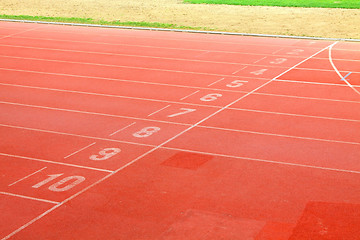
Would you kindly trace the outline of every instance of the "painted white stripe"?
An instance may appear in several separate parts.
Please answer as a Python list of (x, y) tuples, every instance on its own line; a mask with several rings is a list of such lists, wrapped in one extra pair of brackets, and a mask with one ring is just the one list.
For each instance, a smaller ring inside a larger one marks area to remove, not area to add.
[(135, 122), (132, 123), (114, 132), (109, 135), (110, 136), (112, 136), (120, 132), (133, 125), (137, 123)]
[[(141, 45), (127, 44), (119, 43), (121, 44), (111, 43), (104, 43), (84, 41), (66, 40), (53, 39), (45, 38), (39, 38), (29, 37), (17, 36), (14, 38), (27, 39), (39, 40), (50, 41), (64, 42), (77, 43), (86, 43), (96, 45), (108, 45), (116, 47), (117, 46), (121, 46), (134, 47), (135, 50), (140, 47), (145, 48), (169, 50), (194, 51), (203, 52), (199, 55), (202, 55), (209, 52), (209, 50), (198, 49), (184, 48), (179, 48), (160, 46), (153, 46)], [(65, 49), (51, 48), (50, 47), (46, 48), (33, 46), (22, 45), (8, 44), (0, 44), (0, 46), (9, 47), (19, 47), (33, 49), (53, 50), (73, 52), (93, 53), (102, 54), (109, 54), (114, 55), (118, 54), (122, 55), (121, 53), (109, 52), (103, 52), (97, 51), (99, 52), (86, 51)], [(229, 51), (215, 50), (211, 50), (211, 52), (218, 53), (225, 53), (247, 55), (253, 56), (282, 57), (289, 56), (285, 54), (278, 55), (274, 54), (284, 49), (282, 48), (271, 53), (258, 53)], [(352, 59), (346, 59), (336, 58), (336, 60), (353, 61), (358, 62), (360, 60)], [(289, 46), (288, 48), (292, 47), (303, 48), (310, 48), (307, 46)], [(355, 49), (352, 50), (348, 49), (338, 49), (344, 51), (360, 51)], [(314, 57), (314, 59), (322, 59), (326, 60), (329, 58), (318, 57)], [(302, 57), (296, 56), (292, 56), (292, 58), (300, 58)], [(133, 55), (136, 56), (146, 56), (144, 55)], [(253, 44), (249, 43), (248, 46)], [(309, 47), (312, 48), (317, 48), (315, 47)], [(148, 56), (151, 57), (156, 57), (154, 56)]]
[[(219, 82), (220, 82), (226, 78), (222, 78), (214, 82), (209, 84), (208, 86), (207, 84), (208, 87), (213, 85)], [(242, 81), (245, 82), (247, 81)]]
[(190, 125), (185, 123), (180, 123), (168, 121), (156, 120), (144, 118), (135, 117), (131, 117), (120, 115), (109, 114), (93, 112), (84, 111), (68, 109), (57, 108), (49, 107), (34, 105), (17, 103), (0, 101), (0, 104), (5, 104), (18, 106), (22, 106), (26, 107), (44, 109), (58, 111), (62, 111), (69, 112), (85, 114), (95, 115), (109, 117), (122, 118), (127, 119), (138, 120), (142, 120), (150, 122), (161, 123), (165, 123), (177, 125)]
[[(183, 88), (203, 89), (208, 90), (219, 90), (229, 92), (245, 92), (231, 89), (217, 89), (198, 86), (181, 85), (151, 82), (147, 82), (135, 80), (122, 79), (118, 79), (102, 77), (98, 77), (78, 75), (58, 73), (35, 71), (15, 69), (3, 68), (0, 67), (1, 70), (10, 71), (20, 72), (24, 72), (40, 74), (60, 76), (66, 76), (79, 78), (83, 78), (96, 79), (108, 81), (127, 82), (147, 84), (151, 85), (168, 86)], [(289, 82), (292, 83), (322, 85), (335, 86), (339, 86), (344, 87), (344, 85), (342, 84), (330, 83), (326, 83), (310, 82), (294, 80), (286, 79), (277, 79), (273, 81)], [(269, 80), (268, 78), (254, 77), (249, 77), (241, 76), (241, 78), (246, 78), (254, 80), (258, 79), (261, 80)], [(225, 77), (233, 78), (237, 78), (237, 76), (229, 75)], [(354, 85), (352, 86), (360, 87), (360, 85)], [(23, 85), (16, 85), (18, 86), (22, 86), (27, 87)], [(4, 83), (0, 83), (4, 85), (6, 84)], [(261, 93), (256, 93), (259, 94)]]
[(11, 154), (3, 153), (0, 152), (0, 156), (3, 156), (17, 158), (42, 162), (50, 163), (58, 165), (69, 166), (79, 168), (92, 170), (104, 172), (112, 172), (114, 171), (103, 169), (90, 167), (73, 164), (66, 163), (60, 162), (58, 162), (47, 160), (36, 158), (23, 156)]
[(27, 196), (18, 194), (11, 193), (5, 192), (0, 191), (0, 194), (16, 197), (32, 200), (43, 202), (55, 204), (57, 205), (61, 203), (59, 202), (49, 200), (43, 199), (32, 197)]
[[(270, 64), (266, 65), (262, 65), (251, 63), (229, 62), (222, 62), (206, 60), (202, 60), (177, 58), (160, 57), (152, 56), (139, 55), (123, 54), (117, 54), (90, 52), (70, 50), (54, 49), (46, 49), (52, 51), (76, 52), (80, 52), (92, 54), (115, 55), (131, 57), (144, 58), (157, 59), (190, 62), (211, 63), (215, 64), (232, 65), (246, 65), (245, 67), (236, 71), (231, 74), (235, 74), (249, 66), (269, 67), (278, 68), (282, 68), (286, 69), (287, 67), (279, 65), (278, 66), (274, 66)], [(142, 69), (159, 71), (176, 72), (195, 74), (202, 74), (220, 76), (226, 76), (226, 74), (209, 73), (199, 72), (193, 72), (180, 70), (166, 69), (160, 69), (148, 67), (142, 67), (127, 65), (117, 65), (100, 63), (92, 62), (82, 62), (65, 60), (36, 58), (15, 56), (5, 55), (0, 55), (2, 57), (19, 59), (34, 60), (51, 62), (68, 63), (88, 65), (101, 66), (119, 68)], [(301, 69), (315, 71), (320, 71), (331, 72), (332, 70), (325, 69), (303, 68), (298, 68)], [(360, 72), (352, 71), (355, 73), (360, 73)]]
[(149, 117), (167, 108), (171, 106), (172, 105), (168, 105), (164, 107), (154, 112), (153, 112), (146, 116), (148, 116)]
[[(114, 98), (121, 98), (137, 100), (146, 101), (159, 102), (163, 103), (182, 104), (184, 103), (180, 101), (185, 99), (184, 97), (178, 101), (165, 100), (157, 99), (152, 99), (139, 97), (135, 97), (120, 95), (105, 94), (103, 93), (86, 92), (73, 90), (67, 90), (51, 88), (32, 86), (13, 84), (4, 83), (0, 83), (0, 85), (15, 87), (24, 88), (52, 91), (70, 93), (90, 95), (107, 97)], [(322, 98), (308, 97), (288, 95), (277, 94), (267, 93), (253, 93), (259, 95), (263, 95), (283, 97), (291, 98), (308, 99), (312, 100), (331, 101), (349, 103), (356, 103), (360, 104), (360, 102), (358, 101), (346, 100), (334, 99)], [(206, 107), (215, 108), (219, 108), (222, 106), (212, 105), (208, 105), (188, 102), (186, 104), (188, 105)], [(243, 91), (234, 91), (237, 93), (247, 93), (249, 92)], [(210, 89), (213, 90), (224, 91), (221, 89)], [(189, 95), (190, 96), (198, 92), (199, 90)], [(343, 87), (345, 85), (340, 85)]]
[[(237, 70), (231, 74), (233, 75), (241, 71), (242, 70), (246, 69), (248, 66), (243, 66), (245, 67), (238, 69), (240, 70)], [(243, 63), (242, 65), (244, 65)], [(252, 66), (251, 64), (250, 66)]]
[(204, 154), (222, 157), (240, 159), (258, 162), (270, 163), (282, 165), (286, 165), (298, 167), (302, 167), (306, 168), (323, 170), (328, 171), (332, 171), (350, 173), (360, 174), (360, 171), (344, 169), (333, 168), (327, 167), (323, 167), (319, 166), (302, 164), (294, 163), (283, 162), (264, 159), (254, 158), (239, 156), (223, 154), (210, 152), (205, 152), (185, 149), (168, 147), (163, 147), (161, 148), (166, 149), (178, 151), (183, 151), (195, 153)]
[(7, 186), (12, 186), (32, 176), (38, 173), (47, 168), (48, 167), (45, 167), (32, 173), (12, 183)]
[(194, 92), (188, 95), (187, 95), (180, 99), (181, 100), (179, 101), (184, 100), (189, 97), (201, 91), (199, 90), (198, 90)]
[(66, 159), (84, 150), (94, 145), (95, 144), (97, 143), (95, 142), (94, 142), (90, 144), (72, 153), (64, 157), (64, 159)]
[[(257, 110), (233, 108), (229, 107), (228, 109), (240, 111), (254, 112), (270, 114), (271, 114), (300, 117), (309, 118), (323, 119), (328, 120), (344, 121), (355, 122), (360, 122), (360, 120), (345, 119), (326, 117), (314, 116), (308, 115), (294, 114), (275, 112)], [(89, 136), (77, 135), (69, 133), (58, 132), (43, 130), (35, 129), (31, 128), (27, 128), (28, 130), (41, 131), (46, 131), (52, 133), (67, 135), (74, 136), (89, 138), (93, 139), (108, 140), (113, 141), (112, 139), (102, 138), (93, 137)], [(15, 104), (9, 103), (12, 105), (17, 105), (38, 108), (43, 108), (43, 107), (29, 105), (19, 104), (13, 103)], [(176, 125), (191, 126), (191, 124), (187, 124), (181, 123), (181, 124), (170, 122), (160, 122), (165, 123), (172, 124)], [(224, 128), (207, 126), (204, 126), (200, 125), (199, 127), (205, 128), (218, 129), (226, 129)], [(50, 108), (50, 110), (56, 110), (61, 111), (72, 112), (72, 110), (66, 110), (62, 109)], [(139, 119), (138, 117), (138, 120), (142, 120), (152, 122), (158, 122), (153, 120), (145, 119)], [(82, 112), (79, 113), (90, 114), (96, 114), (97, 113)], [(283, 136), (290, 137), (296, 137), (298, 136), (285, 135)], [(259, 132), (252, 132), (255, 133), (261, 134), (265, 134), (267, 133)], [(236, 129), (228, 129), (226, 128), (229, 131), (236, 131)], [(316, 138), (310, 138), (313, 140), (319, 140)], [(113, 116), (109, 116), (112, 117), (121, 117), (120, 116)], [(45, 109), (49, 109), (48, 107), (44, 107), (44, 110)], [(78, 111), (74, 111), (78, 113), (80, 112)], [(13, 126), (11, 125), (5, 125), (8, 126)], [(0, 102), (0, 103), (4, 103), (5, 102)], [(0, 125), (4, 125), (5, 124), (0, 124)], [(101, 116), (104, 114), (100, 114)]]

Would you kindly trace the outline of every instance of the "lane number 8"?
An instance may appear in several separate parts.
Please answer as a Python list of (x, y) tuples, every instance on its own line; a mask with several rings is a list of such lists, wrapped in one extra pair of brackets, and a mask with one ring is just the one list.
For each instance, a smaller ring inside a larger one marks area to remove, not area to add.
[(148, 137), (157, 132), (161, 130), (159, 127), (146, 127), (137, 132), (133, 134), (133, 136), (139, 138), (143, 138)]

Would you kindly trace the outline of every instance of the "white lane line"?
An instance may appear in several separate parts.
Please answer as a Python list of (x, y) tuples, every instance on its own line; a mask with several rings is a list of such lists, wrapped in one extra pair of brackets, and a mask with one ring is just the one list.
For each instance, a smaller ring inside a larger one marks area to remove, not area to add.
[(154, 112), (149, 114), (149, 115), (146, 116), (149, 117), (167, 108), (171, 106), (172, 105), (168, 105)]
[(276, 112), (259, 110), (252, 109), (238, 108), (233, 108), (229, 107), (228, 109), (241, 111), (256, 112), (269, 114), (280, 115), (291, 116), (308, 118), (312, 118), (330, 120), (343, 121), (356, 122), (360, 122), (360, 120), (352, 119), (346, 119), (329, 117), (317, 116), (307, 115), (301, 114), (297, 114), (280, 112)]
[[(38, 58), (24, 57), (20, 57), (4, 55), (0, 55), (0, 57), (18, 59), (22, 59), (36, 61), (52, 62), (59, 63), (77, 64), (82, 65), (98, 66), (116, 68), (121, 69), (119, 68), (128, 69), (136, 69), (154, 71), (164, 72), (177, 73), (181, 73), (199, 75), (203, 75), (214, 76), (225, 77), (230, 75), (218, 73), (212, 73), (196, 72), (186, 71), (171, 69), (162, 69), (158, 68), (144, 67), (125, 65), (117, 65), (105, 64), (95, 63), (70, 61), (62, 60), (46, 59)], [(245, 64), (240, 64), (243, 65)]]
[(43, 27), (41, 26), (39, 26), (37, 27), (25, 30), (15, 33), (0, 37), (0, 39), (11, 38), (9, 37), (15, 36), (19, 34), (20, 34), (31, 31), (41, 28)]
[(184, 100), (189, 97), (201, 91), (199, 90), (198, 90), (194, 92), (188, 95), (187, 95), (180, 99), (180, 101)]
[(107, 138), (97, 137), (84, 135), (68, 133), (55, 131), (42, 129), (31, 128), (27, 127), (17, 126), (5, 124), (0, 124), (0, 126), (12, 128), (27, 130), (34, 131), (42, 132), (60, 135), (76, 137), (84, 138), (88, 139), (99, 140), (115, 142), (126, 143), (136, 145), (144, 146), (148, 146), (152, 147), (155, 145), (140, 143), (135, 143), (127, 141), (111, 139)]
[[(244, 67), (232, 73), (232, 75), (233, 75), (247, 68), (249, 66), (244, 66)], [(250, 63), (249, 65), (251, 66)]]
[[(288, 95), (279, 94), (265, 93), (255, 93), (253, 94), (267, 96), (272, 96), (288, 98), (294, 98), (310, 100), (324, 101), (337, 102), (348, 103), (352, 103), (359, 104), (360, 102), (358, 101), (349, 100), (331, 99), (325, 98), (307, 97), (298, 96)], [(342, 85), (343, 87), (345, 86), (343, 85)], [(345, 87), (347, 87), (346, 85)]]
[(185, 126), (190, 124), (173, 122), (170, 121), (156, 120), (144, 118), (135, 117), (131, 117), (120, 115), (109, 114), (93, 112), (83, 111), (78, 110), (66, 109), (50, 107), (41, 106), (28, 104), (17, 103), (0, 101), (0, 104), (5, 104), (18, 106), (22, 106), (26, 107), (44, 109), (49, 110), (60, 111), (85, 114), (101, 116), (119, 118), (129, 119), (136, 120), (142, 120), (150, 122), (161, 123), (165, 123), (177, 125), (183, 125)]
[[(0, 85), (15, 87), (25, 88), (34, 89), (45, 90), (59, 92), (72, 93), (79, 94), (90, 95), (114, 98), (121, 98), (139, 100), (149, 101), (153, 102), (166, 103), (181, 104), (181, 102), (177, 101), (173, 101), (157, 99), (153, 99), (137, 97), (134, 97), (119, 95), (105, 94), (101, 93), (87, 92), (71, 90), (67, 90), (50, 88), (32, 86), (20, 85), (16, 84), (0, 83)], [(215, 107), (216, 109), (216, 106), (210, 106), (202, 104), (190, 103), (186, 103), (189, 105), (199, 106), (208, 107)]]
[[(86, 43), (96, 45), (105, 45), (122, 46), (135, 47), (135, 49), (142, 48), (149, 48), (153, 49), (155, 48), (165, 50), (172, 50), (191, 51), (208, 52), (210, 51), (199, 49), (173, 48), (169, 47), (155, 46), (135, 45), (129, 44), (125, 44), (103, 43), (93, 42), (79, 41), (61, 40), (38, 38), (15, 36), (15, 38), (28, 39), (32, 39), (50, 41), (56, 41), (76, 43)], [(44, 50), (52, 50), (59, 51), (74, 52), (87, 53), (119, 55), (127, 55), (122, 53), (110, 52), (97, 52), (80, 50), (70, 49), (47, 48), (34, 46), (19, 45), (11, 44), (1, 44), (0, 42), (0, 46), (7, 47), (13, 47), (24, 48)], [(225, 51), (217, 50), (210, 52), (219, 53), (226, 53), (244, 55), (257, 56), (278, 57), (284, 57), (289, 55), (283, 54), (279, 55), (275, 55), (275, 53), (280, 51), (281, 49), (270, 54), (258, 53), (253, 53)], [(338, 58), (335, 60), (356, 61), (360, 61), (356, 59), (344, 59)], [(134, 54), (132, 56), (156, 57), (157, 56), (143, 55), (138, 55)], [(339, 50), (346, 51), (356, 51), (358, 50), (341, 49)], [(316, 57), (313, 59), (329, 59), (322, 57)], [(302, 58), (299, 56), (293, 56), (293, 58)], [(301, 46), (306, 48), (306, 46)], [(201, 53), (201, 55), (205, 53)]]
[(94, 145), (95, 144), (97, 143), (95, 142), (94, 142), (90, 144), (72, 153), (64, 157), (64, 159), (66, 159), (84, 150)]
[[(98, 77), (78, 75), (60, 73), (56, 73), (36, 71), (16, 69), (4, 68), (0, 68), (1, 70), (18, 72), (22, 72), (40, 74), (46, 75), (63, 76), (68, 77), (83, 78), (101, 80), (118, 82), (122, 82), (139, 83), (153, 85), (163, 86), (167, 86), (183, 88), (203, 89), (206, 90), (214, 90), (213, 88), (209, 88), (198, 86), (181, 85), (173, 84), (162, 83), (150, 82), (146, 82), (137, 80), (119, 79), (110, 78), (102, 77)], [(310, 82), (302, 81), (287, 79), (277, 79), (273, 81), (296, 83), (301, 84), (303, 83), (308, 84), (320, 85), (331, 86), (339, 86), (344, 87), (344, 84), (328, 83)], [(255, 77), (251, 77), (241, 76), (242, 78), (246, 78), (254, 80), (270, 80), (267, 78)], [(243, 92), (231, 89), (217, 89), (219, 90), (229, 92)], [(237, 76), (229, 75), (225, 77), (233, 78)], [(32, 86), (16, 85), (15, 86), (31, 87)], [(360, 87), (360, 85), (353, 85), (357, 87)], [(0, 84), (6, 85), (6, 83), (2, 83)], [(11, 86), (13, 84), (7, 84)], [(332, 70), (327, 70), (330, 71)]]
[[(81, 94), (93, 96), (99, 96), (113, 98), (120, 98), (137, 100), (146, 101), (158, 102), (165, 103), (163, 102), (174, 104), (183, 104), (183, 102), (166, 100), (145, 98), (129, 96), (119, 95), (106, 94), (102, 93), (87, 92), (72, 90), (66, 90), (53, 88), (49, 88), (33, 86), (23, 85), (4, 83), (0, 83), (0, 85), (23, 88), (35, 89), (51, 91), (68, 93)], [(355, 103), (359, 103), (359, 101), (345, 100), (333, 99), (323, 98), (307, 97), (288, 95), (279, 94), (265, 93), (257, 92), (256, 95), (267, 95), (283, 97), (296, 98), (316, 100), (330, 101)], [(209, 105), (194, 103), (189, 102), (185, 104), (196, 106), (216, 108), (222, 107), (215, 105)], [(231, 91), (238, 93), (249, 93), (246, 91)], [(221, 89), (217, 89), (207, 88), (207, 90), (212, 90), (225, 91)], [(248, 81), (238, 80), (237, 81), (247, 82)], [(344, 87), (343, 83), (342, 85), (336, 85), (339, 86)]]
[[(266, 67), (281, 68), (285, 69), (288, 68), (284, 66), (280, 66), (262, 65), (258, 65), (242, 63), (230, 63), (233, 65), (246, 65), (245, 67), (241, 69), (236, 71), (231, 75), (219, 73), (194, 72), (188, 71), (179, 70), (171, 69), (164, 69), (148, 67), (144, 67), (127, 65), (118, 65), (106, 64), (91, 62), (83, 62), (63, 60), (49, 59), (38, 58), (28, 57), (22, 57), (6, 55), (0, 55), (0, 57), (18, 59), (49, 62), (62, 63), (77, 64), (84, 65), (88, 65), (106, 67), (116, 68), (135, 69), (154, 71), (158, 71), (176, 73), (183, 73), (190, 74), (214, 76), (225, 77), (231, 76), (246, 68), (246, 67), (253, 66)], [(324, 69), (302, 68), (298, 68), (301, 69), (313, 71), (319, 71), (330, 72), (333, 70)], [(231, 64), (226, 62), (224, 63), (218, 63), (221, 64)], [(355, 72), (353, 73), (360, 73), (360, 72), (353, 71)], [(183, 61), (187, 61), (186, 59)]]
[(226, 78), (222, 78), (214, 82), (209, 84), (210, 85), (206, 85), (209, 87), (219, 82), (220, 82)]
[[(299, 139), (307, 140), (312, 141), (320, 141), (334, 143), (350, 144), (355, 145), (359, 145), (359, 142), (353, 142), (327, 139), (308, 137), (303, 137), (291, 135), (281, 134), (277, 134), (262, 132), (251, 131), (235, 129), (217, 127), (202, 125), (196, 125), (198, 127), (204, 128), (237, 132), (242, 132), (260, 135), (264, 135), (280, 137)], [(60, 135), (70, 136), (83, 138), (97, 140), (107, 141), (114, 142), (123, 143), (142, 146), (153, 147), (157, 145), (146, 144), (135, 142), (119, 140), (107, 138), (103, 138), (91, 136), (60, 132), (34, 128), (24, 127), (4, 124), (0, 124), (0, 126), (11, 128), (20, 129), (38, 132), (42, 132)], [(188, 124), (188, 127), (195, 127), (195, 124), (194, 125)], [(77, 164), (73, 166), (78, 166)]]
[[(27, 199), (32, 200), (43, 202), (55, 204), (57, 205), (61, 203), (59, 202), (53, 201), (39, 198), (31, 197), (23, 195), (11, 193), (5, 192), (0, 191), (0, 194), (11, 196)], [(8, 238), (3, 238), (6, 239)]]
[[(360, 145), (360, 142), (355, 142), (336, 140), (332, 139), (316, 138), (310, 137), (298, 136), (292, 135), (280, 134), (265, 132), (260, 132), (247, 130), (237, 129), (232, 129), (220, 127), (207, 126), (203, 128), (212, 129), (226, 131), (237, 132), (254, 134), (258, 135), (273, 136), (287, 138), (299, 139), (304, 140), (317, 141), (333, 143), (347, 144), (354, 145)], [(198, 127), (203, 127), (202, 125)]]
[[(244, 64), (249, 65), (249, 63), (232, 62), (228, 61), (223, 62), (217, 61), (208, 60), (204, 60), (189, 58), (164, 57), (159, 56), (141, 55), (132, 54), (118, 53), (97, 52), (87, 51), (75, 50), (61, 49), (47, 48), (20, 46), (14, 46), (10, 45), (9, 48), (24, 48), (40, 50), (64, 52), (77, 53), (93, 54), (114, 56), (132, 57), (137, 58), (146, 58), (153, 59), (170, 60), (179, 61), (192, 62), (207, 63), (224, 64), (235, 65)], [(22, 57), (20, 56), (11, 56), (14, 57)]]
[(23, 156), (10, 154), (0, 152), (0, 156), (3, 156), (17, 158), (29, 160), (35, 161), (42, 162), (50, 163), (58, 165), (69, 166), (79, 168), (92, 170), (104, 172), (108, 172), (109, 173), (114, 171), (103, 169), (90, 167), (73, 164), (65, 163), (61, 162), (57, 162), (43, 159), (36, 158)]
[[(310, 115), (296, 114), (291, 113), (275, 112), (259, 110), (250, 109), (238, 108), (234, 108), (230, 107), (227, 109), (231, 110), (240, 111), (255, 112), (268, 114), (281, 115), (298, 117), (311, 118), (330, 120), (342, 121), (355, 122), (360, 122), (360, 120), (350, 119), (346, 119), (330, 117), (314, 116)], [(110, 117), (122, 118), (122, 116), (113, 115), (101, 114), (94, 113), (90, 112), (83, 112), (76, 110), (61, 109), (55, 108), (44, 107), (31, 105), (27, 105), (14, 103), (0, 102), (0, 103), (5, 104), (21, 106), (44, 109), (49, 110), (61, 111), (70, 112), (74, 112), (78, 113), (96, 115)], [(142, 120), (150, 122), (155, 122), (171, 124), (178, 125), (186, 126), (190, 126), (192, 124), (181, 123), (162, 121), (151, 120), (143, 118), (128, 118), (131, 119), (138, 120)], [(75, 135), (77, 136), (84, 137), (89, 137), (87, 136)], [(207, 127), (205, 126), (201, 126), (205, 128)], [(67, 133), (62, 133), (65, 134)]]
[(358, 94), (360, 95), (360, 92), (346, 80), (338, 70), (333, 62), (332, 57), (332, 50), (333, 46), (332, 45), (329, 49), (329, 60), (333, 68), (337, 74), (341, 79), (343, 81), (354, 91)]
[[(346, 87), (348, 87), (344, 85), (339, 83), (329, 83), (313, 82), (302, 81), (287, 79), (278, 79), (274, 81), (285, 82), (293, 83), (304, 84), (308, 84), (329, 86)], [(352, 86), (360, 87), (360, 85), (354, 85)]]
[(120, 132), (133, 125), (137, 123), (135, 122), (132, 123), (114, 132), (109, 135), (110, 136), (112, 136)]
[(38, 173), (47, 168), (48, 167), (45, 167), (32, 173), (12, 183), (8, 185), (9, 187), (14, 185), (34, 175)]
[[(256, 63), (261, 61), (267, 58), (268, 57), (262, 57), (264, 58), (259, 58), (261, 59), (257, 60), (254, 62), (252, 63)], [(270, 66), (272, 66), (271, 64)]]
[[(272, 44), (258, 43), (254, 43), (250, 41), (244, 43), (241, 41), (216, 41), (212, 39), (201, 40), (186, 38), (188, 39), (178, 38), (166, 38), (166, 42), (167, 41), (173, 41), (190, 42), (205, 43), (201, 46), (205, 46), (210, 43), (231, 44), (237, 46), (254, 46), (279, 47), (289, 48), (294, 47), (292, 42), (291, 45), (287, 45), (284, 47), (284, 43), (280, 44), (281, 43)], [(169, 47), (145, 45), (137, 45), (117, 43), (103, 42), (94, 42), (74, 40), (61, 39), (43, 38), (39, 38), (24, 36), (19, 36), (19, 38), (35, 39), (42, 40), (67, 41), (65, 42), (93, 43), (104, 44), (116, 45), (139, 46), (145, 46), (151, 48), (171, 48)], [(121, 36), (125, 38), (135, 38), (159, 40), (165, 40), (164, 38), (151, 37), (147, 36), (138, 36), (125, 34), (125, 35), (122, 34)], [(189, 50), (198, 50), (209, 51), (213, 52), (218, 50), (206, 49), (196, 49), (174, 48), (170, 49)], [(76, 34), (84, 35), (88, 35), (92, 36), (92, 34), (79, 32)], [(66, 34), (72, 35), (75, 33), (65, 31), (61, 31)], [(298, 47), (313, 48), (317, 48), (310, 46), (300, 46)], [(110, 36), (119, 36), (119, 35), (106, 33)], [(49, 31), (46, 29), (47, 32), (56, 32), (54, 31)]]
[[(279, 49), (274, 51), (275, 52), (272, 52), (270, 56), (274, 55), (279, 52), (283, 50), (284, 49), (286, 48), (283, 47)], [(285, 53), (284, 55), (286, 55)]]
[(286, 165), (298, 167), (303, 167), (307, 168), (324, 170), (328, 171), (332, 171), (350, 173), (360, 174), (360, 171), (341, 169), (335, 168), (325, 167), (310, 165), (294, 163), (283, 162), (264, 159), (246, 157), (242, 156), (229, 155), (225, 154), (216, 153), (193, 150), (177, 148), (169, 147), (162, 147), (162, 149), (165, 149), (179, 151), (183, 151), (195, 153), (204, 154), (222, 157), (240, 159), (258, 162), (270, 163), (282, 165)]

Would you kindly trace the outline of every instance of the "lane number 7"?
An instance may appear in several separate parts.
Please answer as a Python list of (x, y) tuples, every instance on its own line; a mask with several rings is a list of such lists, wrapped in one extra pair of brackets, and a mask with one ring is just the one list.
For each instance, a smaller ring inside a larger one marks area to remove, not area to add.
[(173, 114), (166, 116), (170, 118), (185, 114), (196, 111), (196, 109), (185, 108), (181, 108), (179, 109), (183, 111)]

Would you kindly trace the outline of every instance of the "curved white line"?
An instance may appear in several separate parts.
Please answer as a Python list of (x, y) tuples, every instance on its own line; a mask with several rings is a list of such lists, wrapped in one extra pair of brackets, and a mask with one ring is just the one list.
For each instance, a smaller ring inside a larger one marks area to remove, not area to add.
[(332, 57), (332, 49), (335, 44), (339, 42), (336, 42), (330, 46), (329, 49), (329, 60), (333, 68), (339, 77), (351, 88), (358, 94), (360, 95), (360, 92), (347, 81), (341, 74), (338, 70), (333, 62)]

